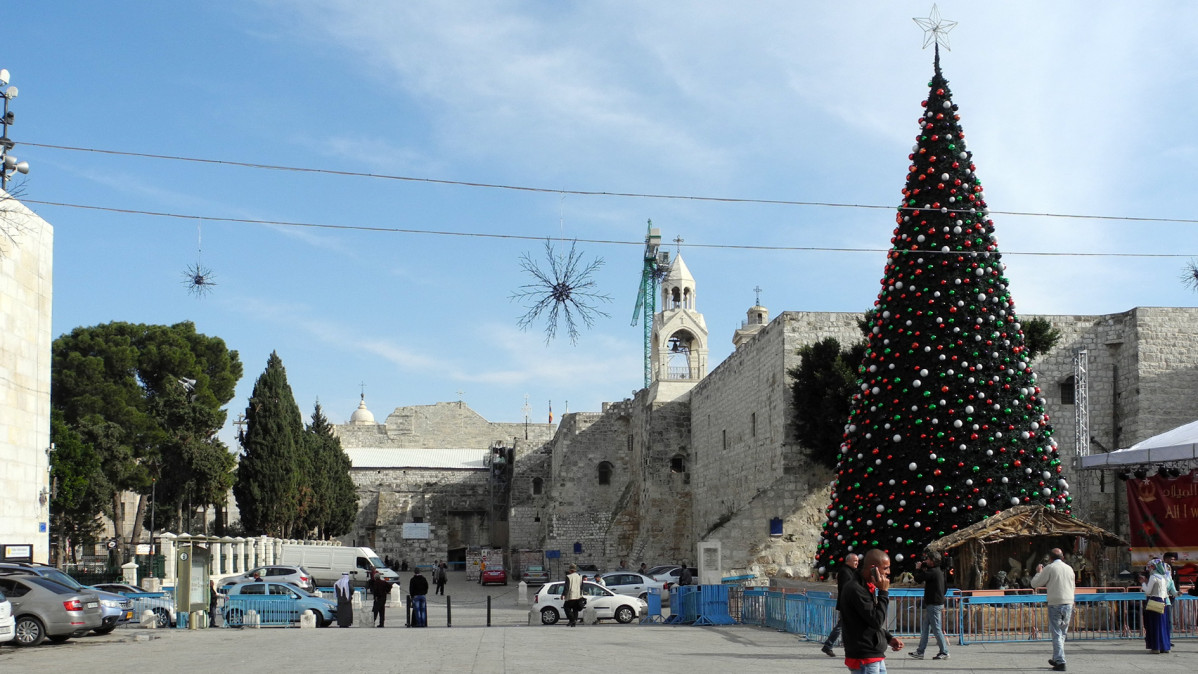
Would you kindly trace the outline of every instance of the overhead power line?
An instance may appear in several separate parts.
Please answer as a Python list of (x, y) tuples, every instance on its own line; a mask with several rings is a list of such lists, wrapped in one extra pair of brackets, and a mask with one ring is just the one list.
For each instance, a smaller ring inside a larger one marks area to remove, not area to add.
[[(837, 208), (894, 210), (896, 206), (813, 201), (626, 192), (553, 188), (385, 174), (367, 172), (291, 166), (242, 161), (135, 152), (40, 143), (23, 141), (21, 145), (48, 149), (174, 161), (278, 171), (331, 175), (491, 189), (567, 195), (714, 202)], [(1138, 222), (1198, 224), (1198, 218), (1169, 218), (1134, 216), (1067, 214), (1060, 213), (989, 210), (989, 214), (1015, 216)]]
[[(540, 241), (546, 240), (545, 236), (373, 226), (225, 217), (143, 210), (40, 200), (24, 199), (22, 203), (133, 215), (203, 221), (275, 226), (407, 234)], [(942, 254), (957, 255), (1000, 254), (1006, 256), (1157, 258), (1198, 258), (1198, 253), (1066, 252), (1036, 251), (975, 251), (905, 250), (899, 249), (904, 254), (938, 255)], [(757, 245), (714, 243), (694, 243), (687, 241), (683, 246), (691, 248), (740, 250), (855, 253), (886, 253), (893, 249), (846, 247)], [(579, 238), (571, 240), (583, 243), (614, 245), (643, 246), (645, 241), (629, 241)]]

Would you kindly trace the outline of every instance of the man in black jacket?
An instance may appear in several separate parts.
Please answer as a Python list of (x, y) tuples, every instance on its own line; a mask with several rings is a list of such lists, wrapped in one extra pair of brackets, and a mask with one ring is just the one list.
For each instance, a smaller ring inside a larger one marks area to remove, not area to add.
[(890, 558), (884, 550), (872, 549), (864, 557), (859, 566), (857, 579), (845, 586), (844, 592), (838, 600), (844, 632), (845, 666), (854, 674), (878, 674), (884, 671), (884, 663), (887, 644), (894, 651), (902, 650), (903, 642), (885, 629), (888, 605)]
[[(844, 562), (837, 570), (837, 601), (836, 610), (840, 612), (840, 599), (843, 595), (847, 584), (854, 581), (859, 560), (859, 556), (854, 553), (847, 553)], [(826, 638), (821, 651), (830, 657), (835, 657), (833, 646), (840, 636), (842, 628), (841, 619), (838, 612), (836, 623)]]
[(949, 656), (942, 627), (942, 616), (945, 600), (946, 583), (944, 575), (938, 564), (938, 557), (933, 552), (926, 552), (922, 562), (916, 562), (914, 578), (917, 582), (925, 582), (921, 636), (917, 649), (909, 654), (912, 658), (923, 659), (930, 632), (935, 636), (939, 650), (934, 660), (947, 660)]

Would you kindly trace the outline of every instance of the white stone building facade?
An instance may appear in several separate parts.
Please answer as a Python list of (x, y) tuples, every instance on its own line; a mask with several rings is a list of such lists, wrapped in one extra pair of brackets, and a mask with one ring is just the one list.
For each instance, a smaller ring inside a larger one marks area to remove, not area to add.
[(0, 559), (29, 545), (33, 560), (45, 563), (49, 559), (50, 439), (50, 390), (53, 227), (6, 193), (0, 192), (0, 220), (5, 234), (0, 234), (0, 412), (0, 547)]

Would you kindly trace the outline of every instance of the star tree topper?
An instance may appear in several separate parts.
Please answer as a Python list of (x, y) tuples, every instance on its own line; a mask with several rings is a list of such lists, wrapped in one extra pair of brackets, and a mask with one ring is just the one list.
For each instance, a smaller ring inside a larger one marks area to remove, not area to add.
[(934, 41), (938, 46), (944, 46), (947, 50), (951, 50), (947, 34), (956, 26), (957, 22), (942, 19), (937, 6), (934, 3), (928, 18), (912, 18), (925, 32), (923, 48), (925, 48)]

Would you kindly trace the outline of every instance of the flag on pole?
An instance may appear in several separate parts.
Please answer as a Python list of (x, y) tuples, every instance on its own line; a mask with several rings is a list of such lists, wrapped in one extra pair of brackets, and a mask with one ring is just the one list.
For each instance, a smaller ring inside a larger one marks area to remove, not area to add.
[(552, 403), (553, 402), (549, 401), (549, 412), (548, 423), (550, 424), (554, 423), (553, 422)]

